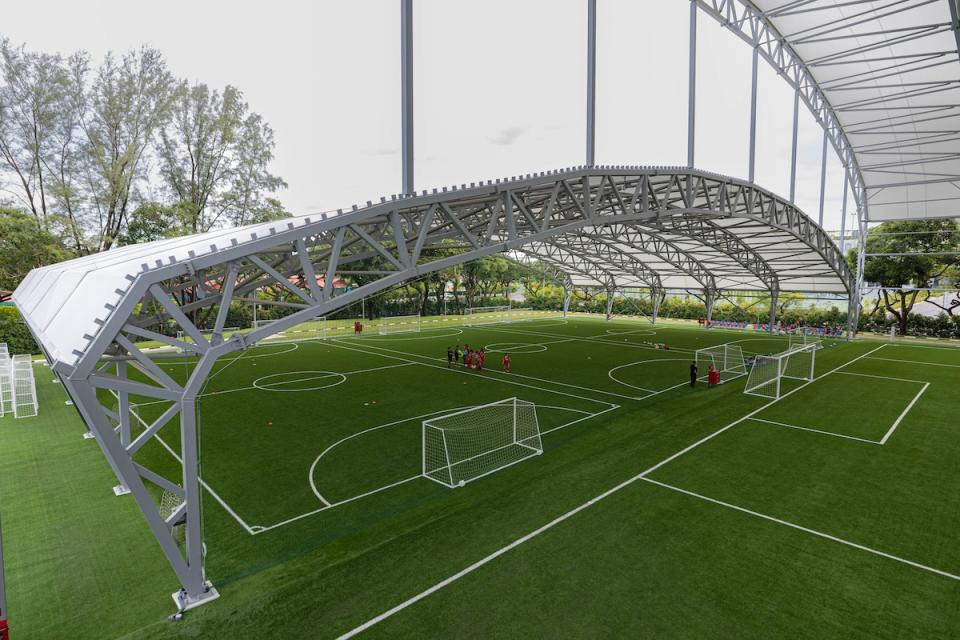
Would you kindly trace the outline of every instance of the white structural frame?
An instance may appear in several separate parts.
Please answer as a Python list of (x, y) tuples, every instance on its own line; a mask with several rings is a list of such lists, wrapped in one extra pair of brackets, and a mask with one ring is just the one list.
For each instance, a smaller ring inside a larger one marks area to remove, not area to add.
[[(198, 394), (218, 359), (395, 285), (447, 267), (501, 252), (517, 253), (555, 273), (564, 285), (566, 306), (574, 287), (639, 288), (656, 292), (708, 283), (710, 287), (770, 292), (805, 290), (846, 294), (853, 290), (853, 276), (831, 238), (792, 204), (750, 183), (687, 168), (600, 167), (573, 168), (389, 199), (334, 216), (302, 217), (117, 249), (104, 256), (90, 256), (32, 271), (13, 295), (25, 319), (118, 477), (121, 492), (131, 492), (183, 587), (177, 595), (178, 606), (189, 608), (216, 596), (203, 571), (196, 405)], [(267, 326), (223, 336), (229, 303), (264, 287), (285, 288), (293, 313)], [(177, 417), (183, 446), (182, 479), (174, 484), (135, 461), (138, 449)], [(195, 354), (197, 363), (184, 385), (172, 380), (136, 343), (144, 339)], [(182, 553), (144, 484), (150, 482), (184, 496), (186, 554)], [(141, 434), (131, 432), (127, 398), (132, 393), (168, 402), (168, 408)], [(367, 274), (366, 284), (347, 291), (332, 288), (333, 279), (343, 272)], [(189, 319), (196, 310), (214, 308), (212, 335), (206, 336)], [(118, 399), (116, 405), (102, 405), (96, 390), (111, 390)], [(156, 329), (183, 331), (191, 340), (179, 340)], [(151, 382), (146, 384), (126, 377), (130, 367)], [(325, 274), (323, 286), (317, 284), (317, 273)], [(93, 300), (105, 306), (91, 311)]]

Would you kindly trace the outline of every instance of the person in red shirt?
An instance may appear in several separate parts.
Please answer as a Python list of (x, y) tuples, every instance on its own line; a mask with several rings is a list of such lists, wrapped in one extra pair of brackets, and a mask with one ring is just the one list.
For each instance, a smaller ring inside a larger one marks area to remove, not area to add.
[(476, 369), (478, 372), (482, 370), (485, 359), (485, 352), (482, 347), (476, 354)]
[(472, 369), (473, 364), (473, 360), (474, 354), (468, 348), (464, 356), (464, 363), (467, 369)]
[(708, 372), (708, 387), (712, 387), (718, 385), (720, 382), (720, 373), (713, 364), (710, 364)]
[(510, 373), (510, 368), (511, 360), (508, 352), (503, 354), (502, 361), (502, 370), (507, 373)]

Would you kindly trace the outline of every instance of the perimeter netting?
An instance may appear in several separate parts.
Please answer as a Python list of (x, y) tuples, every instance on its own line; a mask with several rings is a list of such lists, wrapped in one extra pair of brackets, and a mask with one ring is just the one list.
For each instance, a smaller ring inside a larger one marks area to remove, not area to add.
[(742, 350), (739, 345), (727, 343), (701, 349), (698, 349), (695, 353), (695, 359), (700, 366), (712, 364), (718, 371), (739, 374), (746, 374), (747, 371)]
[(456, 487), (522, 461), (543, 452), (536, 410), (534, 403), (511, 398), (424, 421), (422, 425), (422, 475), (448, 487)]
[(751, 361), (750, 371), (745, 388), (743, 393), (777, 399), (783, 392), (782, 379), (797, 379), (807, 381), (813, 381), (815, 365), (816, 344), (808, 344), (791, 348), (784, 352), (776, 354), (755, 356)]

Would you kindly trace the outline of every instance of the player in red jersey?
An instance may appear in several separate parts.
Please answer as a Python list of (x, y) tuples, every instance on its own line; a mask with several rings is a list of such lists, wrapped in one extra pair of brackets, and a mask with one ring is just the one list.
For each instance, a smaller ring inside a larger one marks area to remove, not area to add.
[(502, 360), (502, 370), (507, 373), (510, 373), (510, 369), (511, 361), (509, 353), (504, 353)]
[(482, 370), (485, 359), (485, 352), (482, 347), (476, 354), (476, 369), (478, 372)]
[(474, 356), (473, 352), (468, 349), (467, 350), (464, 356), (464, 363), (467, 369), (472, 369)]

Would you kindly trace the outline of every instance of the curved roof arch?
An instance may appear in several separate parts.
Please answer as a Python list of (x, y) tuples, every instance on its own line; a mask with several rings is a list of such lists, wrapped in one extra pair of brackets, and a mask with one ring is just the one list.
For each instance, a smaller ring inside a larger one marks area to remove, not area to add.
[(700, 9), (753, 47), (793, 87), (825, 131), (846, 170), (856, 201), (866, 220), (924, 218), (960, 216), (960, 38), (960, 20), (955, 0), (695, 0)]
[[(331, 310), (375, 291), (441, 268), (506, 250), (546, 255), (575, 282), (580, 278), (662, 289), (702, 287), (711, 280), (718, 289), (798, 291), (843, 294), (853, 289), (853, 278), (842, 256), (827, 234), (792, 204), (752, 184), (711, 173), (672, 167), (598, 167), (566, 169), (388, 200), (334, 216), (304, 217), (121, 248), (32, 271), (14, 294), (30, 326), (52, 360), (70, 367), (90, 368), (120, 332), (133, 327), (142, 336), (148, 325), (175, 313), (136, 317), (133, 310), (143, 301), (190, 289), (196, 293), (182, 308), (183, 314), (220, 303), (225, 280), (233, 282), (231, 294), (240, 296), (266, 283), (284, 287), (292, 294), (288, 307)], [(365, 285), (341, 294), (317, 283), (358, 272), (366, 274)]]

